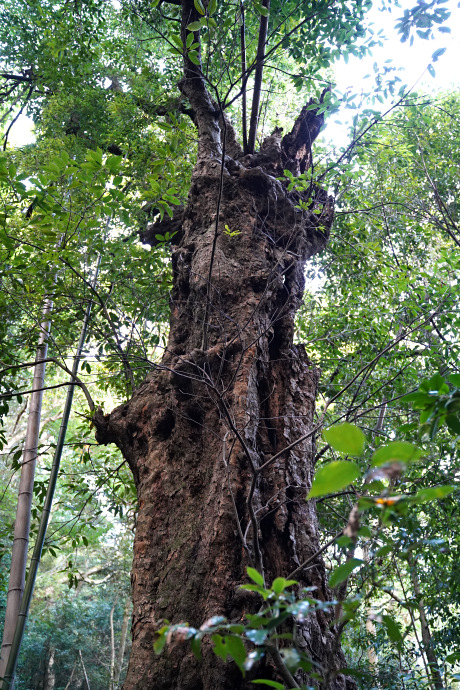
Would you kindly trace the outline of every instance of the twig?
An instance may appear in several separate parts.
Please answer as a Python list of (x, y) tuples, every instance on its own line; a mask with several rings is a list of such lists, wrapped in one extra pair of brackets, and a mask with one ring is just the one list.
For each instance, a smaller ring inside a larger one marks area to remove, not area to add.
[(306, 567), (318, 557), (322, 553), (334, 543), (334, 541), (342, 535), (344, 530), (342, 529), (314, 554), (305, 561), (293, 571), (288, 575), (286, 579), (290, 579)]
[(290, 688), (300, 688), (300, 687), (292, 675), (289, 671), (284, 663), (279, 651), (275, 645), (267, 645), (267, 649), (269, 652), (272, 658), (276, 668), (286, 685)]
[[(0, 370), (0, 376), (6, 371), (13, 369), (19, 369), (34, 366), (37, 364), (51, 362), (55, 364), (68, 374), (74, 379), (74, 384), (79, 386), (84, 393), (91, 411), (94, 411), (95, 407), (94, 402), (85, 384), (81, 380), (81, 379), (72, 373), (73, 372), (55, 358), (46, 358), (44, 359), (10, 366)], [(1, 395), (0, 398), (4, 398), (13, 395), (23, 395), (31, 393), (33, 391), (22, 391), (20, 392), (13, 392)], [(58, 384), (42, 388), (41, 390), (46, 390), (60, 387), (68, 385), (72, 385), (72, 382), (67, 382), (62, 384)]]

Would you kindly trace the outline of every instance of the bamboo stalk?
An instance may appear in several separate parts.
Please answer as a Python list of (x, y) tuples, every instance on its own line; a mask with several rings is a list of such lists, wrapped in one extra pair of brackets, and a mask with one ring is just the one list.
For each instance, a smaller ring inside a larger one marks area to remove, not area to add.
[[(6, 667), (3, 677), (3, 690), (13, 690), (17, 662), (27, 620), (32, 596), (46, 534), (59, 471), (60, 463), (72, 405), (75, 386), (74, 384), (78, 369), (88, 328), (92, 305), (90, 300), (85, 313), (78, 345), (72, 368), (72, 378), (68, 390), (58, 438), (54, 454), (48, 487), (42, 514), (40, 520), (39, 529), (32, 556), (29, 571), (17, 617), (17, 621)], [(100, 254), (97, 261), (93, 285), (96, 285), (101, 258)]]
[(47, 297), (44, 303), (34, 371), (23, 458), (21, 468), (11, 562), (0, 664), (0, 678), (4, 677), (9, 659), (21, 602), (24, 590), (31, 517), (31, 511), (38, 445), (46, 364), (43, 360), (46, 360), (50, 327), (50, 316), (53, 306), (52, 298)]

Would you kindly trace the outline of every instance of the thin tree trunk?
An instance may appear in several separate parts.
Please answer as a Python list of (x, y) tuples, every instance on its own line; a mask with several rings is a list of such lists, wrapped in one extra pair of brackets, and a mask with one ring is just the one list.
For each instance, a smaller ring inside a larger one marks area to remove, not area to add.
[(49, 649), (47, 666), (45, 676), (43, 690), (54, 690), (56, 678), (54, 665), (55, 661), (55, 648), (52, 644)]
[(242, 91), (242, 129), (243, 149), (245, 153), (249, 152), (248, 146), (247, 123), (247, 93), (245, 77), (247, 68), (246, 59), (246, 48), (245, 25), (245, 11), (243, 1), (240, 4), (240, 20), (241, 24), (240, 29), (241, 68), (241, 73), (243, 78)]
[(125, 605), (122, 623), (118, 652), (115, 665), (114, 680), (113, 684), (114, 690), (118, 690), (125, 652), (128, 628), (132, 607), (131, 600), (128, 598)]
[(80, 659), (84, 675), (85, 682), (87, 689), (87, 690), (91, 690), (90, 685), (87, 674), (81, 650), (78, 650), (79, 652)]
[(65, 690), (69, 690), (71, 684), (73, 679), (74, 674), (76, 669), (77, 663), (75, 660), (69, 680), (65, 688)]
[[(0, 664), (0, 679), (4, 676), (15, 631), (18, 614), (24, 589), (29, 539), (33, 491), (39, 434), (46, 363), (40, 363), (35, 365), (25, 442), (18, 494), (18, 500), (15, 524), (11, 563)], [(36, 361), (46, 360), (50, 325), (49, 316), (52, 310), (53, 302), (49, 297), (45, 301), (36, 357)]]
[(441, 690), (445, 687), (441, 676), (440, 667), (435, 652), (431, 634), (425, 611), (424, 603), (421, 591), (416, 566), (416, 561), (411, 557), (409, 561), (410, 571), (410, 575), (414, 593), (416, 597), (420, 620), (422, 640), (428, 663), (431, 673), (432, 681), (436, 690)]
[(116, 605), (116, 600), (111, 609), (109, 618), (110, 628), (111, 653), (110, 662), (110, 690), (114, 690), (115, 685), (114, 684), (115, 660), (115, 644), (114, 627), (114, 623), (113, 618)]
[[(419, 649), (426, 675), (427, 681), (432, 689), (434, 687), (430, 672), (430, 668), (427, 659), (424, 646), (420, 641), (418, 633), (417, 628), (415, 617), (413, 612), (412, 607), (408, 606), (408, 609), (414, 634), (418, 649)], [(407, 603), (409, 599), (405, 588), (401, 574), (395, 559), (394, 564), (396, 572), (397, 572), (399, 581), (404, 598)]]
[(249, 133), (247, 147), (249, 153), (254, 153), (259, 119), (259, 112), (263, 75), (265, 52), (268, 28), (268, 22), (270, 7), (270, 0), (262, 0), (261, 4), (267, 14), (266, 16), (261, 14), (260, 19), (258, 42), (258, 46), (256, 58), (256, 64), (254, 82), (253, 98), (251, 112)]

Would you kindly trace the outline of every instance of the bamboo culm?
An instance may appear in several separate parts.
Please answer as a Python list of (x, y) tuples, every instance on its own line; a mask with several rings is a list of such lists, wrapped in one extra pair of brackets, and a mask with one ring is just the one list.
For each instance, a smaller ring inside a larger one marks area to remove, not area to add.
[(42, 312), (42, 318), (34, 368), (32, 389), (18, 493), (18, 498), (13, 541), (11, 562), (0, 664), (0, 678), (4, 677), (10, 654), (17, 620), (24, 589), (31, 518), (31, 512), (41, 416), (46, 363), (42, 360), (46, 360), (50, 327), (50, 316), (53, 306), (52, 297), (46, 297)]
[[(17, 619), (16, 627), (3, 680), (3, 690), (13, 690), (17, 663), (37, 574), (52, 506), (66, 433), (72, 405), (75, 385), (72, 377), (68, 390), (57, 442), (54, 454), (48, 487), (43, 509), (40, 520), (39, 529), (32, 556)], [(74, 358), (72, 370), (72, 375), (74, 378), (77, 374), (90, 319), (92, 304), (91, 300), (86, 310), (76, 354)], [(99, 256), (97, 262), (93, 282), (94, 288), (97, 282), (101, 257)]]

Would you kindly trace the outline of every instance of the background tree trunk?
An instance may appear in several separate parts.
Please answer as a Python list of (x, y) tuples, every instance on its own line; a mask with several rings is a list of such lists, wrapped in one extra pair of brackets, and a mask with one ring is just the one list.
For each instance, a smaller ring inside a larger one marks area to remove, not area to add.
[[(259, 154), (243, 156), (233, 138), (229, 123), (224, 125), (233, 158), (226, 155), (224, 169), (215, 155), (216, 135), (212, 124), (209, 148), (202, 144), (172, 258), (174, 276), (169, 343), (160, 365), (136, 391), (131, 401), (106, 416), (99, 412), (95, 418), (100, 443), (117, 442), (136, 478), (139, 506), (132, 575), (133, 595), (133, 648), (124, 689), (187, 690), (232, 690), (249, 687), (234, 664), (223, 665), (205, 645), (202, 662), (197, 662), (186, 645), (168, 645), (168, 652), (156, 658), (151, 647), (163, 619), (199, 626), (212, 615), (223, 615), (235, 622), (260, 605), (251, 593), (240, 591), (248, 564), (264, 571), (268, 583), (276, 576), (286, 576), (320, 548), (315, 503), (304, 501), (312, 480), (315, 446), (311, 436), (260, 470), (261, 465), (312, 429), (319, 371), (311, 366), (303, 346), (293, 346), (294, 317), (303, 295), (305, 260), (325, 246), (332, 221), (332, 200), (318, 187), (301, 194), (290, 192), (275, 176), (286, 167), (297, 172), (309, 164), (312, 144), (323, 119), (304, 107), (292, 132), (281, 141), (269, 136)], [(299, 643), (316, 663), (338, 669), (344, 664), (328, 615), (318, 611), (300, 628)], [(302, 585), (316, 586), (315, 596), (326, 600), (330, 595), (321, 558), (297, 577)], [(329, 683), (330, 688), (345, 688), (349, 682), (338, 672)], [(267, 666), (262, 676), (276, 678), (274, 670)], [(296, 208), (301, 200), (309, 210)], [(155, 226), (147, 237), (155, 236)]]
[(418, 576), (416, 560), (411, 556), (409, 560), (410, 570), (410, 575), (414, 593), (416, 598), (420, 619), (421, 632), (424, 650), (426, 655), (431, 674), (431, 680), (436, 690), (442, 690), (444, 684), (441, 675), (439, 663), (435, 651), (426, 613)]
[(110, 679), (109, 690), (114, 690), (115, 684), (114, 685), (115, 662), (115, 644), (114, 623), (114, 619), (113, 621), (115, 607), (117, 602), (115, 601), (110, 611), (109, 621), (110, 625), (111, 643), (110, 673)]
[(55, 655), (56, 649), (54, 645), (51, 645), (49, 649), (47, 663), (43, 688), (46, 690), (54, 690), (56, 679), (54, 663), (55, 665)]
[(115, 690), (119, 688), (120, 677), (123, 665), (123, 661), (125, 652), (128, 627), (132, 605), (130, 599), (127, 599), (124, 609), (120, 637), (120, 641), (115, 664), (114, 679), (113, 683)]

